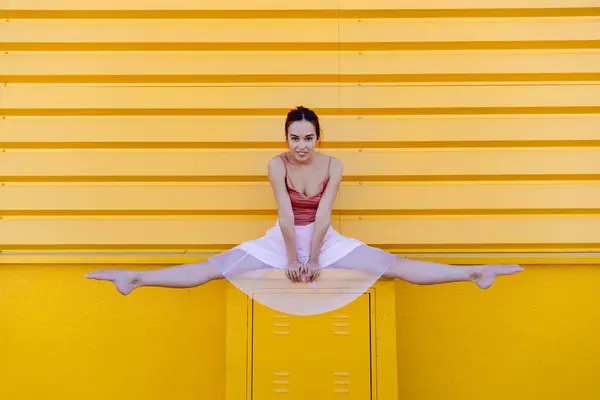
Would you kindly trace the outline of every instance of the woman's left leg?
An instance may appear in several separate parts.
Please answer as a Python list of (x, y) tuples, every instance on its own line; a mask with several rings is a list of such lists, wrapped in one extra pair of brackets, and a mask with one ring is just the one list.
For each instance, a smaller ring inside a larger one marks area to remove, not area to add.
[(474, 266), (457, 266), (425, 261), (411, 260), (399, 257), (398, 256), (392, 265), (384, 275), (384, 277), (401, 279), (410, 283), (422, 285), (429, 285), (456, 282), (473, 282), (483, 289), (487, 289), (493, 282), (497, 275), (511, 275), (524, 270), (521, 266), (514, 264), (503, 265), (501, 264), (493, 264)]

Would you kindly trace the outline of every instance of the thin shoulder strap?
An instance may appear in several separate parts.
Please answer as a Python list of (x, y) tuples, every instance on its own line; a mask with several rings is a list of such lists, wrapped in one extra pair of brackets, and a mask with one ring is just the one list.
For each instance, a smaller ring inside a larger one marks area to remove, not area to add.
[(285, 158), (284, 154), (280, 154), (280, 156), (279, 156), (282, 161), (284, 165), (285, 171), (285, 179), (284, 177), (287, 186), (289, 186), (290, 183), (289, 182), (288, 172), (287, 161)]
[(288, 174), (287, 164), (287, 161), (284, 156), (285, 155), (281, 154), (279, 156), (283, 163), (284, 164), (285, 172), (286, 178)]

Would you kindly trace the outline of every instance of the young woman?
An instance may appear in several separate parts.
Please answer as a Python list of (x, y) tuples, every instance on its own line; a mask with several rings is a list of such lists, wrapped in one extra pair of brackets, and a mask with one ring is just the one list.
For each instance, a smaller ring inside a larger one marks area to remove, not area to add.
[(524, 270), (518, 265), (452, 266), (438, 263), (405, 259), (340, 234), (331, 227), (332, 208), (342, 179), (343, 167), (341, 161), (315, 150), (321, 135), (319, 119), (311, 109), (299, 107), (288, 113), (285, 125), (285, 133), (289, 150), (271, 159), (268, 164), (268, 175), (278, 209), (278, 221), (262, 237), (245, 242), (206, 261), (147, 271), (125, 270), (100, 270), (89, 273), (87, 278), (112, 281), (120, 293), (127, 295), (137, 288), (145, 286), (180, 288), (195, 287), (216, 279), (226, 278), (241, 290), (258, 301), (276, 310), (292, 314), (307, 315), (328, 312), (348, 304), (370, 287), (381, 277), (395, 278), (416, 284), (427, 285), (454, 282), (472, 282), (486, 290), (498, 275), (511, 275)]

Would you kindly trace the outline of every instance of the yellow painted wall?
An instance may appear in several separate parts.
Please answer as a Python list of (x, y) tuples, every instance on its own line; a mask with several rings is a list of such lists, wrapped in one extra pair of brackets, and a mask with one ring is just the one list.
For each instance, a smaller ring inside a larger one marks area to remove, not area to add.
[(0, 349), (3, 355), (0, 370), (0, 398), (5, 399), (105, 399), (110, 397), (118, 399), (136, 398), (155, 399), (196, 399), (205, 395), (216, 400), (224, 397), (225, 361), (224, 315), (226, 311), (222, 283), (211, 283), (201, 290), (172, 292), (156, 289), (145, 290), (123, 299), (107, 286), (85, 284), (81, 278), (90, 268), (82, 265), (3, 265), (0, 269)]
[(485, 394), (487, 399), (563, 399), (568, 393), (584, 400), (600, 396), (593, 374), (600, 365), (594, 334), (600, 324), (594, 312), (600, 302), (594, 283), (598, 275), (600, 175), (600, 14), (598, 1), (533, 0), (524, 4), (518, 1), (428, 0), (414, 3), (385, 0), (308, 0), (295, 12), (296, 2), (276, 4), (270, 1), (240, 2), (125, 0), (118, 1), (2, 0), (0, 4), (0, 218), (0, 350), (0, 398), (103, 398), (107, 396), (191, 399), (208, 390), (207, 399), (224, 397), (225, 282), (182, 291), (145, 289), (123, 299), (109, 286), (83, 280), (84, 272), (99, 266), (152, 267), (195, 261), (262, 234), (277, 216), (266, 176), (266, 161), (283, 149), (283, 119), (288, 109), (303, 104), (321, 113), (325, 132), (323, 150), (343, 159), (346, 175), (336, 207), (335, 226), (344, 234), (410, 257), (461, 264), (491, 262), (522, 262), (528, 270), (514, 279), (502, 279), (485, 293), (465, 284), (421, 288), (397, 282), (399, 392), (402, 399), (468, 398)]

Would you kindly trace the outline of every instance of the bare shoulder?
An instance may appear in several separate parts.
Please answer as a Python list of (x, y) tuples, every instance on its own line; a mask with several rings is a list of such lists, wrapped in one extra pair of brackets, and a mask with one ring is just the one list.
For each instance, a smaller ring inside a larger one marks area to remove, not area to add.
[(339, 159), (333, 156), (327, 156), (329, 157), (331, 161), (330, 168), (330, 172), (333, 174), (340, 175), (340, 177), (343, 173), (343, 162)]
[(331, 165), (332, 167), (341, 168), (343, 167), (343, 163), (342, 162), (339, 158), (332, 156), (328, 155), (328, 156), (331, 160)]
[(271, 158), (268, 163), (269, 168), (283, 166), (283, 161), (282, 157), (285, 157), (286, 153), (279, 153)]
[(276, 176), (282, 174), (285, 169), (285, 166), (282, 157), (285, 153), (281, 153), (271, 158), (268, 163), (268, 171), (270, 176)]

